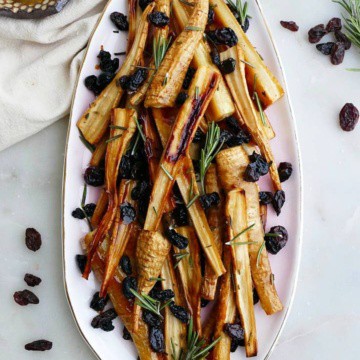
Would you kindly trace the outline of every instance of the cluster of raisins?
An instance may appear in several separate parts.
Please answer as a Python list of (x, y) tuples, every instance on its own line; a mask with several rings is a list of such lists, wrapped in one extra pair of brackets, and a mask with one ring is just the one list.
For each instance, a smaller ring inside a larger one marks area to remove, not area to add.
[(278, 216), (281, 212), (281, 210), (285, 202), (285, 192), (282, 190), (278, 190), (280, 191), (276, 191), (273, 195), (271, 192), (259, 192), (259, 198), (260, 204), (265, 205), (272, 204), (272, 205), (274, 209)]
[(220, 202), (220, 197), (218, 193), (217, 192), (213, 192), (213, 193), (201, 195), (199, 198), (200, 203), (202, 206), (204, 210), (206, 210), (214, 206), (218, 206)]
[(175, 229), (172, 229), (170, 228), (165, 230), (165, 235), (167, 239), (168, 239), (170, 243), (180, 249), (185, 249), (188, 245), (188, 239), (184, 236), (176, 232)]
[(253, 154), (249, 156), (250, 163), (247, 167), (244, 174), (244, 180), (250, 182), (257, 182), (260, 178), (262, 176), (266, 175), (269, 171), (269, 165), (265, 159), (259, 154), (255, 152), (253, 152)]
[(145, 68), (137, 68), (132, 75), (126, 76), (128, 75), (121, 76), (118, 82), (118, 85), (129, 94), (131, 94), (137, 91), (140, 86), (144, 83), (146, 79), (148, 74), (148, 70)]
[(129, 24), (126, 16), (123, 14), (119, 12), (114, 12), (110, 14), (110, 19), (117, 28), (121, 31), (127, 31), (129, 28)]
[(77, 219), (85, 219), (86, 215), (90, 219), (93, 215), (97, 204), (91, 203), (84, 205), (84, 209), (80, 208), (79, 207), (72, 211), (72, 216)]
[(276, 255), (280, 250), (286, 246), (288, 239), (288, 233), (285, 227), (281, 226), (275, 226), (270, 229), (269, 233), (265, 234), (264, 238), (267, 251), (272, 254)]

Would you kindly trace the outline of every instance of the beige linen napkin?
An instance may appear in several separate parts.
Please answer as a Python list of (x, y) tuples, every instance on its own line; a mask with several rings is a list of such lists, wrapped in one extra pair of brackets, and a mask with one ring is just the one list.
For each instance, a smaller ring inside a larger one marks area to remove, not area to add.
[(36, 133), (54, 122), (66, 116), (69, 112), (72, 95), (77, 75), (88, 39), (107, 0), (71, 0), (61, 13), (39, 20), (17, 20), (0, 17), (0, 150)]

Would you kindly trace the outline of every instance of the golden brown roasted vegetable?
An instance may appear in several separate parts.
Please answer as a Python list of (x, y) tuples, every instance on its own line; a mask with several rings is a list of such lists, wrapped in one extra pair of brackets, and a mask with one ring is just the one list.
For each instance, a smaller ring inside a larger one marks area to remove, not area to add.
[(257, 356), (257, 339), (255, 318), (253, 300), (253, 289), (251, 275), (249, 254), (248, 247), (249, 240), (248, 235), (248, 228), (253, 224), (249, 224), (247, 218), (247, 209), (244, 191), (240, 189), (236, 189), (229, 192), (227, 196), (225, 212), (228, 223), (228, 239), (230, 243), (231, 251), (233, 262), (233, 276), (235, 285), (236, 299), (236, 303), (240, 316), (242, 326), (244, 330), (245, 340), (245, 349), (247, 357)]
[[(222, 204), (217, 205), (219, 206), (212, 207), (207, 211), (207, 215), (208, 223), (210, 227), (214, 237), (214, 241), (220, 254), (222, 253), (222, 245), (223, 225), (222, 227), (224, 213)], [(214, 300), (216, 291), (217, 285), (218, 276), (214, 272), (211, 266), (206, 262), (202, 286), (202, 298), (209, 300)], [(205, 179), (205, 189), (207, 194), (215, 192), (221, 195), (220, 185), (217, 177), (216, 166), (213, 164), (211, 164), (206, 174)]]
[(129, 25), (128, 36), (127, 49), (127, 53), (129, 52), (133, 44), (136, 33), (137, 26), (136, 21), (137, 23), (137, 13), (136, 15), (137, 10), (137, 6), (138, 0), (128, 0), (128, 21)]
[(105, 157), (107, 145), (106, 140), (107, 140), (109, 136), (105, 132), (105, 134), (104, 136), (96, 146), (96, 147), (92, 155), (90, 162), (90, 166), (98, 166)]
[(185, 299), (187, 303), (187, 307), (190, 311), (191, 315), (193, 319), (195, 328), (198, 334), (201, 335), (201, 320), (200, 316), (201, 306), (201, 275), (200, 254), (200, 250), (197, 237), (193, 228), (189, 226), (181, 227), (176, 228), (177, 232), (188, 239), (189, 243), (188, 248), (181, 250), (174, 246), (173, 248), (176, 259), (176, 254), (189, 254), (178, 260), (177, 268), (183, 289)]
[[(225, 84), (224, 80), (221, 75), (217, 90), (212, 99), (206, 112), (206, 117), (209, 122), (215, 121), (216, 123), (233, 114), (235, 110), (231, 96)], [(196, 69), (200, 66), (209, 66), (215, 71), (219, 71), (217, 67), (213, 63), (210, 56), (210, 49), (205, 40), (203, 38), (198, 44), (194, 54), (192, 63)], [(188, 20), (188, 15), (184, 8), (193, 9), (193, 7), (181, 4), (180, 0), (173, 0), (172, 5), (173, 14), (181, 31), (186, 27)]]
[(197, 46), (203, 35), (207, 21), (209, 5), (209, 0), (198, 0), (195, 4), (192, 14), (187, 25), (170, 47), (165, 56), (152, 81), (144, 103), (146, 107), (155, 107), (157, 108), (174, 106), (176, 98), (180, 90), (188, 68), (192, 59)]
[(147, 17), (153, 10), (154, 5), (152, 2), (143, 13), (134, 41), (133, 45), (120, 69), (112, 81), (93, 102), (80, 119), (77, 124), (80, 131), (88, 142), (92, 144), (98, 143), (107, 131), (111, 115), (111, 110), (118, 105), (124, 92), (120, 85), (118, 85), (118, 79), (125, 75), (129, 75), (133, 70), (134, 66), (136, 66), (141, 58), (144, 50), (148, 33), (148, 26), (149, 26)]
[[(137, 243), (136, 255), (138, 276), (138, 294), (148, 294), (154, 285), (154, 281), (153, 279), (159, 276), (165, 260), (169, 253), (170, 249), (170, 243), (159, 232), (143, 230), (141, 233)], [(134, 322), (133, 327), (135, 333), (138, 328), (140, 309), (139, 305), (134, 304)]]
[(268, 139), (263, 129), (261, 117), (256, 111), (248, 90), (245, 75), (245, 67), (243, 53), (241, 47), (238, 45), (229, 49), (224, 53), (221, 54), (224, 58), (233, 57), (236, 61), (235, 71), (224, 76), (234, 99), (235, 104), (254, 140), (260, 149), (262, 155), (266, 158), (267, 162), (271, 163), (270, 168), (270, 174), (275, 190), (281, 190), (281, 184), (278, 173), (277, 168)]
[(238, 43), (244, 52), (246, 62), (249, 64), (246, 65), (247, 81), (252, 92), (255, 80), (255, 73), (256, 75), (256, 87), (260, 99), (265, 108), (278, 100), (283, 96), (284, 91), (278, 81), (265, 64), (258, 53), (249, 40), (236, 19), (227, 5), (223, 0), (210, 0), (210, 6), (213, 7), (217, 21), (223, 26), (232, 28), (238, 37)]
[[(261, 304), (265, 312), (269, 315), (281, 311), (283, 307), (277, 293), (274, 282), (272, 280), (272, 272), (266, 249), (263, 247), (259, 252), (264, 240), (264, 232), (260, 218), (259, 201), (258, 186), (254, 183), (248, 183), (243, 180), (243, 175), (248, 163), (248, 159), (247, 152), (240, 146), (223, 150), (216, 156), (216, 162), (219, 175), (223, 188), (229, 191), (236, 188), (243, 188), (245, 191), (246, 200), (248, 208), (248, 224), (256, 224), (248, 231), (248, 235), (252, 243), (249, 247), (249, 249), (252, 277), (254, 284), (259, 296)], [(256, 260), (260, 251), (259, 261)]]
[(112, 114), (112, 127), (110, 131), (110, 138), (108, 141), (105, 163), (105, 186), (108, 196), (108, 207), (106, 212), (98, 227), (93, 243), (90, 249), (83, 277), (87, 279), (90, 274), (92, 257), (94, 254), (98, 245), (103, 239), (111, 227), (116, 214), (118, 204), (117, 181), (118, 172), (121, 159), (136, 129), (136, 112), (131, 109), (113, 109)]
[(92, 217), (91, 218), (91, 223), (94, 228), (96, 228), (97, 227), (106, 211), (108, 203), (108, 196), (105, 189), (103, 189), (100, 194), (99, 198), (97, 202), (95, 210)]

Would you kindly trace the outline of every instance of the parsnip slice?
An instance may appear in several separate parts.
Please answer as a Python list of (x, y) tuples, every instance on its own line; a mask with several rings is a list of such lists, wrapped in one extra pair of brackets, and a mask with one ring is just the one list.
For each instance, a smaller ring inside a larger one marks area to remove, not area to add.
[[(240, 236), (238, 235), (250, 226), (247, 220), (247, 209), (245, 197), (243, 190), (233, 190), (227, 194), (227, 198), (225, 212), (228, 223), (228, 238), (231, 243), (231, 251), (233, 262), (233, 275), (235, 284), (236, 300), (237, 307), (240, 314), (241, 322), (245, 335), (245, 349), (247, 357), (257, 356), (257, 339), (255, 318), (253, 300), (253, 294), (249, 255), (247, 244), (238, 244), (249, 242), (247, 231)], [(230, 241), (237, 236), (236, 240)]]
[(102, 138), (96, 146), (96, 147), (92, 155), (90, 162), (90, 166), (98, 166), (105, 157), (107, 145), (106, 141), (109, 137), (107, 133), (106, 132), (103, 138)]
[(223, 0), (210, 0), (210, 5), (213, 7), (217, 21), (223, 26), (232, 28), (238, 37), (238, 42), (245, 54), (245, 60), (251, 65), (246, 65), (247, 81), (252, 93), (253, 89), (255, 76), (256, 73), (256, 86), (260, 100), (266, 108), (278, 100), (283, 96), (284, 91), (278, 81), (265, 64), (258, 53), (249, 40), (247, 36), (243, 31), (240, 25), (229, 8)]
[(100, 195), (96, 204), (96, 207), (92, 217), (91, 218), (91, 223), (94, 228), (96, 228), (97, 227), (106, 211), (108, 203), (108, 196), (105, 189), (103, 189), (100, 194)]
[(137, 65), (143, 53), (148, 35), (148, 26), (149, 26), (147, 17), (152, 11), (155, 4), (151, 3), (144, 11), (132, 47), (120, 69), (112, 81), (93, 102), (80, 119), (77, 124), (80, 131), (88, 142), (92, 144), (98, 143), (104, 135), (109, 125), (111, 114), (111, 110), (118, 105), (122, 96), (124, 91), (118, 83), (118, 79), (124, 75), (128, 75), (133, 71), (133, 67)]
[(224, 53), (221, 54), (223, 59), (231, 57), (236, 60), (236, 64), (235, 71), (225, 76), (226, 81), (233, 97), (235, 104), (254, 140), (260, 149), (261, 153), (271, 165), (270, 166), (270, 174), (275, 190), (280, 190), (282, 189), (276, 164), (270, 145), (262, 125), (253, 103), (250, 96), (245, 77), (245, 68), (243, 52), (240, 46), (238, 45), (229, 49)]

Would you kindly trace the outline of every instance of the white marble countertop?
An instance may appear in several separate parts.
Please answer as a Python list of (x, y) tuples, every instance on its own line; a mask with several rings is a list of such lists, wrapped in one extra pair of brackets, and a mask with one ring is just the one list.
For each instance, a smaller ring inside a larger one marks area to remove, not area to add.
[[(293, 307), (284, 331), (272, 356), (274, 360), (342, 359), (351, 360), (360, 358), (358, 339), (360, 332), (360, 268), (358, 263), (360, 224), (360, 193), (358, 187), (360, 156), (360, 126), (352, 133), (343, 133), (338, 124), (338, 113), (345, 102), (352, 102), (360, 107), (359, 83), (360, 73), (348, 72), (346, 68), (360, 67), (360, 51), (355, 49), (348, 52), (343, 65), (335, 67), (307, 41), (307, 29), (319, 23), (326, 23), (331, 17), (339, 15), (339, 7), (328, 0), (310, 0), (296, 1), (273, 0), (262, 1), (264, 10), (282, 59), (297, 122), (303, 164), (304, 186), (304, 235), (302, 259), (298, 286)], [(45, 359), (95, 359), (77, 331), (66, 301), (62, 281), (61, 236), (60, 229), (62, 168), (67, 125), (66, 121), (61, 121), (37, 135), (0, 153), (0, 211), (1, 245), (0, 296), (2, 307), (0, 314), (0, 358), (10, 360)], [(27, 288), (22, 278), (27, 271), (40, 276), (44, 282), (34, 290), (40, 296), (41, 306), (18, 307), (12, 298), (14, 291)], [(24, 245), (24, 232), (27, 227), (36, 227), (43, 235), (43, 247), (36, 253), (29, 252)], [(53, 350), (44, 354), (23, 351), (24, 344), (37, 338), (48, 338), (54, 342)], [(291, 33), (280, 27), (279, 20), (295, 20), (300, 27), (299, 33)]]

